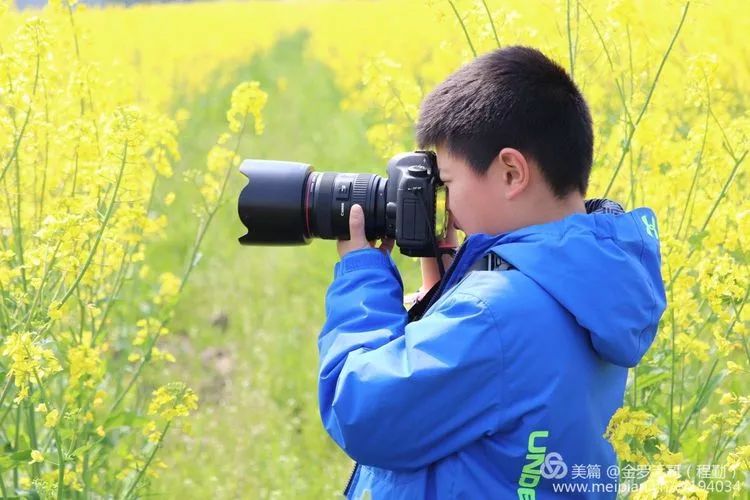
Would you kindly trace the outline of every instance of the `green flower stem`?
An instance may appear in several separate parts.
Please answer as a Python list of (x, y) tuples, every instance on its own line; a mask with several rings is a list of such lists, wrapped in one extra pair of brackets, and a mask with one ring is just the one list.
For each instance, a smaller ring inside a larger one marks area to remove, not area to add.
[[(673, 452), (675, 451), (674, 446), (673, 434), (674, 428), (674, 404), (675, 382), (675, 354), (676, 332), (675, 307), (673, 305), (670, 309), (671, 317), (671, 338), (670, 361), (670, 380), (669, 405), (668, 449)], [(673, 296), (674, 287), (670, 287), (669, 291), (670, 297), (670, 303), (674, 305), (674, 294)]]
[(164, 429), (160, 435), (158, 441), (155, 445), (149, 457), (143, 467), (138, 473), (138, 474), (123, 498), (125, 499), (129, 498), (142, 478), (146, 470), (147, 470), (159, 449), (160, 448), (165, 436), (171, 425), (172, 420), (168, 420), (166, 424)]
[(709, 120), (711, 109), (710, 93), (709, 92), (704, 131), (701, 148), (698, 156), (696, 168), (694, 173), (689, 191), (686, 199), (685, 204), (679, 225), (675, 234), (678, 238), (683, 227), (689, 208), (691, 208), (690, 202), (697, 184), (697, 180), (703, 164), (702, 160), (706, 145)]
[[(34, 82), (32, 92), (32, 98), (27, 111), (24, 123), (20, 132), (12, 153), (0, 176), (0, 180), (2, 180), (11, 163), (15, 163), (16, 167), (16, 189), (17, 219), (13, 226), (17, 248), (17, 256), (20, 262), (21, 275), (24, 291), (26, 292), (28, 287), (24, 262), (24, 255), (21, 222), (21, 200), (20, 177), (21, 168), (18, 155), (18, 151), (22, 137), (29, 120), (33, 105), (33, 98), (36, 97), (36, 90), (38, 85), (41, 55), (39, 49), (39, 41), (37, 37), (37, 46)], [(13, 120), (15, 127), (15, 116)]]
[(2, 492), (3, 498), (9, 498), (4, 481), (2, 476), (3, 476), (1, 472), (0, 475), (0, 491)]
[[(571, 80), (575, 81), (574, 75), (575, 65), (575, 57), (572, 33), (571, 32), (571, 9), (570, 0), (566, 0), (566, 22), (567, 32), (568, 48), (569, 56), (570, 74)], [(577, 36), (576, 38), (576, 49), (577, 47)], [(577, 27), (578, 30), (578, 24)]]
[[(198, 235), (189, 260), (188, 259), (187, 268), (177, 294), (181, 293), (196, 263), (195, 260), (199, 249), (208, 227), (219, 208), (230, 177), (233, 172), (230, 164), (228, 168), (218, 197), (215, 205), (202, 225)], [(238, 134), (236, 145), (235, 145), (233, 157), (238, 154), (242, 139), (247, 125), (248, 115), (245, 115), (241, 128)]]
[(29, 308), (22, 330), (25, 331), (28, 327), (33, 316), (33, 313), (38, 303), (47, 280), (56, 260), (57, 254), (61, 245), (62, 241), (59, 241), (56, 246), (52, 256), (49, 260), (45, 262), (45, 267), (43, 277), (30, 307)]
[[(128, 244), (123, 254), (110, 298), (106, 303), (105, 308), (102, 314), (98, 327), (92, 327), (92, 343), (94, 343), (101, 332), (115, 300), (121, 289), (124, 282), (124, 278), (126, 271), (130, 269), (132, 262), (125, 263), (127, 258), (131, 257), (137, 248), (137, 244), (132, 246)], [(155, 197), (155, 193), (158, 177), (155, 177), (150, 193), (149, 198), (145, 211), (148, 215), (152, 207)], [(138, 236), (142, 236), (143, 232), (143, 227), (138, 227)], [(97, 290), (94, 296), (98, 295), (100, 290)]]
[[(707, 391), (714, 372), (717, 367), (720, 358), (717, 356), (714, 360), (707, 376), (700, 389), (696, 400), (682, 425), (679, 427), (678, 432), (675, 438), (675, 449), (678, 445), (679, 439), (687, 427), (693, 416), (697, 414), (703, 406), (707, 397)], [(725, 338), (731, 332), (734, 326), (739, 319), (742, 311), (750, 295), (750, 286), (748, 289), (739, 307), (736, 311), (735, 317), (729, 325), (724, 334)]]
[[(219, 207), (231, 174), (233, 172), (230, 165), (225, 176), (219, 196), (213, 209), (209, 211), (208, 216), (200, 225), (198, 233), (179, 287), (177, 295), (181, 293), (192, 271), (196, 264), (196, 257), (202, 241), (211, 222)], [(145, 350), (146, 352), (139, 364), (133, 376), (126, 387), (117, 397), (110, 410), (111, 413), (121, 404), (124, 398), (132, 388), (142, 372), (145, 365), (151, 358), (152, 351), (154, 346), (160, 337), (160, 330), (169, 320), (169, 313), (164, 313), (164, 319), (160, 321), (155, 334), (150, 338)], [(238, 153), (247, 124), (248, 116), (246, 115), (243, 121), (242, 126), (238, 134), (233, 157)]]
[[(21, 406), (17, 404), (16, 408), (15, 431), (14, 443), (13, 447), (14, 451), (18, 451), (20, 436), (20, 414)], [(18, 488), (18, 484), (19, 479), (18, 474), (18, 467), (16, 466), (13, 470), (13, 480), (14, 488)]]
[(92, 344), (95, 344), (97, 338), (102, 331), (113, 304), (122, 287), (124, 280), (125, 271), (130, 268), (131, 262), (126, 265), (125, 262), (128, 257), (132, 257), (132, 254), (136, 247), (132, 247), (128, 245), (123, 255), (113, 289), (112, 293), (108, 301), (107, 301), (98, 326), (97, 328), (93, 329), (92, 340)]
[[(6, 375), (6, 382), (2, 392), (0, 395), (0, 407), (2, 407), (2, 405), (9, 391), (11, 379), (11, 377)], [(2, 420), (0, 420), (0, 425), (2, 424)]]
[[(25, 405), (27, 408), (27, 423), (31, 449), (38, 449), (38, 446), (36, 433), (34, 409), (32, 404), (27, 401)], [(31, 467), (32, 473), (32, 477), (36, 479), (39, 475), (39, 464), (35, 463)]]
[(726, 432), (726, 438), (722, 443), (722, 433), (718, 433), (719, 439), (717, 444), (721, 444), (716, 447), (714, 453), (710, 462), (708, 463), (714, 464), (718, 463), (718, 459), (722, 456), (730, 442), (736, 437), (737, 430), (744, 422), (750, 408), (746, 408), (743, 412), (737, 423), (734, 427), (731, 432)]
[(633, 137), (637, 127), (645, 113), (655, 90), (664, 66), (685, 21), (690, 2), (688, 0), (685, 4), (680, 21), (668, 47), (663, 56), (651, 86), (649, 89), (646, 99), (634, 123), (634, 127), (630, 131), (628, 135), (619, 160), (616, 166), (607, 188), (604, 193), (603, 198), (607, 197), (612, 187), (625, 158), (630, 149)]
[[(131, 252), (130, 243), (125, 247), (115, 281), (114, 287), (110, 297), (106, 304), (98, 327), (93, 323), (90, 331), (93, 331), (92, 338), (93, 343), (99, 335), (112, 307), (113, 302), (112, 298), (119, 293), (123, 283), (125, 274), (130, 269), (131, 261), (125, 266), (125, 261), (133, 254), (139, 245), (134, 245)], [(155, 174), (154, 181), (151, 185), (151, 191), (149, 194), (148, 203), (146, 203), (146, 215), (150, 212), (153, 204), (158, 178)], [(143, 234), (143, 226), (137, 228), (139, 238)], [(101, 285), (92, 296), (97, 297), (101, 289)]]
[[(701, 228), (698, 232), (701, 233), (706, 229), (719, 204), (725, 196), (729, 186), (735, 175), (747, 156), (749, 151), (745, 151), (736, 161), (728, 177), (727, 178), (719, 195), (715, 201)], [(693, 246), (673, 276), (670, 278), (668, 287), (671, 287), (684, 269), (686, 264), (694, 253), (701, 246)]]
[(392, 93), (399, 103), (406, 117), (409, 122), (413, 122), (415, 121), (411, 115), (408, 111), (405, 104), (402, 99), (400, 94), (394, 86), (392, 81), (388, 81), (389, 87)]
[(487, 4), (485, 0), (482, 0), (483, 5), (487, 14), (488, 20), (492, 29), (495, 40), (498, 48), (502, 47), (501, 46), (501, 45), (492, 16)]
[(71, 286), (60, 301), (57, 307), (59, 310), (70, 296), (77, 288), (82, 278), (88, 269), (104, 233), (105, 229), (114, 210), (115, 203), (125, 168), (127, 158), (128, 144), (127, 139), (123, 149), (123, 156), (113, 194), (102, 224), (92, 247), (82, 268)]
[(453, 1), (449, 0), (448, 1), (457, 19), (460, 24), (469, 45), (473, 55), (476, 59), (477, 53), (473, 44), (470, 37), (464, 22), (459, 13)]
[[(0, 174), (0, 180), (2, 180), (10, 166), (17, 157), (18, 151), (26, 128), (28, 124), (32, 109), (32, 104), (30, 103), (25, 116), (24, 122), (14, 144), (14, 147), (9, 158)], [(38, 80), (40, 65), (40, 56), (37, 51), (36, 61), (35, 80), (32, 97), (35, 95), (36, 85)], [(15, 122), (15, 116), (14, 118), (14, 124)]]
[[(62, 500), (62, 494), (64, 482), (64, 472), (65, 462), (62, 450), (62, 442), (57, 429), (57, 423), (52, 429), (56, 445), (58, 457), (58, 474), (57, 497), (58, 500)], [(48, 401), (45, 393), (44, 385), (41, 380), (36, 369), (34, 367), (33, 372), (42, 396), (42, 400), (45, 404)], [(64, 411), (60, 411), (60, 419), (61, 419)], [(17, 472), (17, 468), (13, 470)]]

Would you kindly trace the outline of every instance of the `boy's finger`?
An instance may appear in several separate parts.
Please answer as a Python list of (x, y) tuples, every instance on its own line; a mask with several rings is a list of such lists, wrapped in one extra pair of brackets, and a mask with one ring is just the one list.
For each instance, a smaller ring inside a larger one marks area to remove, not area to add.
[(389, 238), (384, 238), (381, 240), (381, 244), (379, 248), (379, 249), (385, 251), (392, 251), (393, 248), (395, 243), (393, 239)]
[(356, 204), (351, 207), (350, 212), (349, 223), (350, 241), (361, 244), (363, 247), (366, 243), (365, 230), (364, 225), (365, 223), (363, 210), (360, 205)]

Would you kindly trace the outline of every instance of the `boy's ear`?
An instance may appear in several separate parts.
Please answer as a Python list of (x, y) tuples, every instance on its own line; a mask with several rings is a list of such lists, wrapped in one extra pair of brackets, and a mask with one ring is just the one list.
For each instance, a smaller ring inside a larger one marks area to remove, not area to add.
[(527, 187), (530, 181), (530, 166), (523, 154), (515, 148), (503, 148), (498, 154), (496, 160), (500, 173), (503, 185), (505, 189), (505, 198), (510, 201), (520, 195)]

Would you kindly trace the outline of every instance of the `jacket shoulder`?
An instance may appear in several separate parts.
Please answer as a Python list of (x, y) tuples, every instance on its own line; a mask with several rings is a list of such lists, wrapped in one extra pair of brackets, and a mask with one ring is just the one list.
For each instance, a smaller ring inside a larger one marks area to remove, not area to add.
[(518, 270), (513, 269), (501, 271), (496, 270), (490, 271), (471, 271), (454, 287), (450, 290), (450, 294), (470, 295), (482, 300), (498, 319), (503, 318), (518, 317), (523, 318), (530, 314), (538, 314), (541, 309), (556, 308), (561, 307), (540, 285)]

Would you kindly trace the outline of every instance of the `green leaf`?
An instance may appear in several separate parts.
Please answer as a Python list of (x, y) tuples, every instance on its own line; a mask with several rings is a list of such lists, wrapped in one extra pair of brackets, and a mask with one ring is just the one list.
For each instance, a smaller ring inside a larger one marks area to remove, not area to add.
[(703, 241), (709, 234), (707, 230), (702, 231), (693, 233), (692, 235), (688, 237), (688, 241), (691, 247), (700, 247)]
[(646, 389), (670, 378), (670, 372), (665, 371), (661, 372), (649, 373), (645, 375), (639, 375), (637, 381), (637, 386), (638, 390)]
[(97, 443), (95, 442), (91, 442), (86, 444), (75, 449), (71, 454), (71, 456), (76, 456), (80, 455), (89, 450)]
[(26, 449), (5, 455), (0, 456), (0, 470), (5, 470), (13, 468), (17, 465), (30, 461), (31, 457), (31, 449)]

